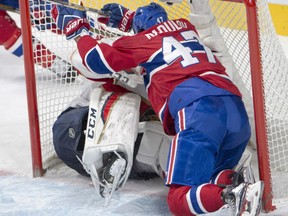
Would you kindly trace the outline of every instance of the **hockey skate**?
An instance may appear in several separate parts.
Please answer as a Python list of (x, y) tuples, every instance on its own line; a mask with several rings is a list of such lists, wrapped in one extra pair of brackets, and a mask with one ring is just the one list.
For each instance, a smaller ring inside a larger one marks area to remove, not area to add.
[(229, 205), (229, 211), (231, 216), (257, 216), (260, 214), (261, 208), (261, 201), (264, 185), (262, 181), (259, 181), (253, 184), (244, 182), (237, 186), (227, 186), (224, 190), (222, 196), (223, 196), (223, 200)]
[(122, 186), (123, 181), (125, 177), (124, 174), (126, 169), (126, 165), (127, 163), (125, 159), (125, 157), (123, 153), (118, 153), (115, 151), (104, 156), (104, 162), (105, 166), (100, 172), (99, 180), (100, 180), (102, 184), (100, 186), (100, 194), (103, 198), (110, 199), (110, 196), (117, 190)]

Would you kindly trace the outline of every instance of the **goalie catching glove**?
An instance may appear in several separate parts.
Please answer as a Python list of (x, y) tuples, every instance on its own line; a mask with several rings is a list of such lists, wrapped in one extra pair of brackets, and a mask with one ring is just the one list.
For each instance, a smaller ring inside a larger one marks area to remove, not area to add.
[(90, 26), (88, 21), (86, 18), (86, 13), (83, 11), (78, 10), (59, 5), (54, 5), (51, 12), (53, 18), (58, 28), (62, 31), (63, 31), (66, 36), (66, 39), (69, 40), (74, 39), (80, 36), (89, 34), (89, 32)]

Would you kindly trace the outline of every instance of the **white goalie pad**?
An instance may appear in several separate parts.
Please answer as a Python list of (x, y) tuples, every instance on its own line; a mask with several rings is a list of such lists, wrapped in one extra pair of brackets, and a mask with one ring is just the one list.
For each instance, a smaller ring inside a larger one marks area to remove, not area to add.
[(150, 122), (140, 122), (139, 127), (139, 133), (143, 133), (143, 134), (138, 152), (136, 156), (136, 159), (134, 163), (137, 163), (137, 166), (144, 170), (148, 172), (156, 172), (160, 177), (165, 178), (165, 172), (167, 164), (168, 154), (170, 148), (170, 144), (172, 137), (166, 135), (164, 131), (161, 123), (157, 121), (152, 121)]
[[(132, 93), (118, 94), (110, 92), (106, 92), (101, 88), (97, 88), (92, 91), (90, 102), (87, 124), (85, 146), (82, 159), (83, 166), (90, 175), (93, 183), (97, 192), (98, 193), (105, 198), (106, 206), (108, 205), (114, 191), (122, 187), (128, 179), (131, 169), (133, 161), (134, 144), (138, 133), (139, 111), (141, 98), (137, 95)], [(111, 162), (112, 158), (115, 163)]]

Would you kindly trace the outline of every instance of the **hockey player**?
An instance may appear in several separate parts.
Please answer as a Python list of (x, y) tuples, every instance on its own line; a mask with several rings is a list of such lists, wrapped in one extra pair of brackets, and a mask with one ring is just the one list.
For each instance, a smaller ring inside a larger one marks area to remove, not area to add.
[[(174, 136), (171, 144), (166, 175), (166, 185), (169, 186), (168, 203), (171, 212), (176, 215), (194, 215), (217, 211), (227, 203), (233, 208), (235, 216), (243, 213), (253, 215), (259, 214), (259, 206), (263, 187), (262, 182), (251, 184), (242, 181), (238, 182), (233, 180), (234, 173), (232, 169), (239, 161), (250, 138), (251, 132), (247, 114), (238, 89), (232, 82), (221, 63), (208, 47), (204, 45), (200, 39), (194, 26), (188, 21), (184, 19), (168, 20), (166, 11), (159, 5), (155, 3), (151, 4), (137, 9), (133, 17), (132, 28), (136, 35), (123, 37), (111, 44), (100, 43), (88, 35), (89, 24), (84, 18), (76, 18), (68, 11), (58, 6), (54, 8), (54, 14), (59, 28), (65, 31), (67, 39), (75, 39), (83, 64), (92, 72), (100, 74), (111, 74), (126, 69), (141, 66), (141, 70), (149, 100), (162, 123), (166, 134)], [(223, 184), (228, 186), (223, 188)]]
[[(4, 10), (1, 10), (1, 5), (5, 9), (5, 7), (10, 8), (14, 10), (19, 10), (19, 5), (18, 0), (0, 0), (0, 33), (1, 31), (0, 40), (0, 45), (17, 57), (21, 57), (23, 54), (22, 44), (21, 29), (17, 26), (15, 22), (9, 14)], [(33, 45), (35, 46), (35, 50), (34, 55), (35, 63), (40, 65), (44, 68), (46, 68), (57, 74), (58, 77), (63, 78), (68, 78), (65, 80), (69, 82), (74, 80), (77, 75), (77, 73), (70, 63), (62, 59), (56, 55), (51, 51), (45, 47), (42, 43), (35, 38), (33, 38)], [(49, 18), (50, 20), (52, 19), (46, 16), (50, 13), (50, 3), (45, 3), (44, 1), (40, 1), (31, 1), (31, 12), (32, 10), (31, 17), (32, 21), (37, 29), (42, 30), (47, 30), (45, 29), (53, 30), (51, 22), (46, 25), (45, 19)], [(56, 32), (55, 23), (54, 25), (54, 29)], [(42, 10), (46, 13), (40, 11)]]
[[(191, 11), (189, 14), (190, 21), (195, 27), (203, 44), (209, 47), (217, 57), (221, 64), (226, 68), (226, 72), (234, 83), (238, 88), (242, 95), (242, 99), (245, 105), (251, 127), (251, 136), (250, 143), (255, 150), (256, 148), (256, 142), (255, 125), (254, 116), (253, 101), (250, 92), (245, 85), (234, 63), (223, 38), (218, 27), (214, 16), (212, 12), (210, 7), (209, 0), (189, 0), (188, 6), (189, 4)], [(120, 29), (122, 31), (126, 32), (131, 30), (131, 23), (133, 19), (135, 12), (128, 9), (117, 4), (107, 4), (101, 9), (106, 12), (111, 12), (111, 16), (107, 17), (103, 16), (103, 17), (98, 18), (98, 21), (107, 25), (108, 26)], [(161, 2), (165, 2), (169, 5), (173, 5), (175, 3), (180, 3), (184, 0), (160, 0)]]

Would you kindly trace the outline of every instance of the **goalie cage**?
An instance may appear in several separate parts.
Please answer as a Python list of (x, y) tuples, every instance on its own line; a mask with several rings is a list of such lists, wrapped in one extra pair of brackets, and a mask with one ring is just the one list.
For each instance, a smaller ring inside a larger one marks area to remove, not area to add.
[[(288, 201), (288, 104), (287, 100), (288, 88), (288, 63), (274, 29), (266, 0), (210, 0), (210, 6), (216, 18), (217, 24), (236, 65), (247, 88), (253, 96), (255, 118), (259, 174), (259, 178), (265, 182), (265, 186), (263, 198), (263, 207), (265, 211), (273, 211), (277, 203)], [(33, 172), (34, 177), (43, 175), (45, 170), (51, 167), (56, 157), (52, 142), (52, 126), (55, 120), (62, 110), (74, 97), (78, 95), (83, 87), (90, 82), (78, 75), (74, 82), (65, 82), (65, 79), (60, 80), (40, 66), (33, 63), (32, 35), (62, 58), (68, 61), (72, 52), (76, 47), (76, 43), (66, 41), (65, 37), (51, 32), (51, 30), (39, 31), (30, 24), (29, 0), (20, 1), (25, 66), (31, 141)], [(136, 1), (131, 0), (123, 1), (116, 0), (112, 1), (96, 1), (88, 0), (83, 2), (90, 18), (95, 19), (98, 10), (106, 3), (115, 2), (123, 5), (133, 10), (150, 2), (142, 0)], [(163, 5), (166, 9), (170, 18), (187, 17), (190, 10), (188, 4), (185, 0), (180, 4), (175, 4), (171, 6)], [(96, 28), (93, 34), (101, 34), (107, 37), (115, 36), (115, 29), (112, 35), (109, 29), (100, 31)], [(70, 1), (72, 6), (78, 2)], [(47, 18), (46, 22), (51, 21)]]

